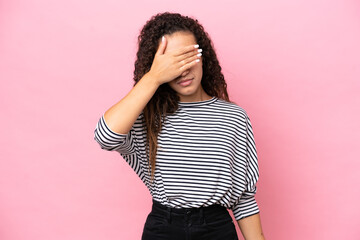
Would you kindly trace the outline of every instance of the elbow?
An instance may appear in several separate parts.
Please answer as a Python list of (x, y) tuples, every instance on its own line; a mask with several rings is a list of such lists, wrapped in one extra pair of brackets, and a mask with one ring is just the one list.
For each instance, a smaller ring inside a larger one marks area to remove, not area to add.
[(125, 140), (125, 137), (122, 137), (117, 139), (111, 138), (111, 136), (106, 135), (106, 133), (101, 131), (100, 129), (96, 128), (94, 132), (94, 140), (97, 142), (101, 149), (108, 151), (112, 151), (120, 147), (124, 144)]

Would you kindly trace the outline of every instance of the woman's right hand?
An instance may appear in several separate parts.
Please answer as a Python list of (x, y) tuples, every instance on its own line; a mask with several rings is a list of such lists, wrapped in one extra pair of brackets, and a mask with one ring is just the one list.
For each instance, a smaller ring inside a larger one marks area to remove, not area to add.
[(200, 52), (198, 49), (199, 45), (192, 45), (164, 53), (166, 48), (167, 42), (166, 38), (162, 36), (162, 40), (158, 49), (156, 53), (150, 70), (148, 73), (157, 81), (158, 85), (168, 82), (178, 77), (187, 70), (199, 62), (201, 54), (198, 53)]

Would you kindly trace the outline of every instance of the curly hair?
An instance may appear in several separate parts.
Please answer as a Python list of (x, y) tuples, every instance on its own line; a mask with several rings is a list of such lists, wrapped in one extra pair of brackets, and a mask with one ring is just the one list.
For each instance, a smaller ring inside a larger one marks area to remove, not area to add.
[[(170, 35), (179, 31), (191, 32), (195, 37), (197, 43), (203, 49), (202, 56), (203, 61), (202, 66), (203, 74), (201, 84), (204, 90), (207, 94), (224, 100), (230, 102), (227, 90), (227, 85), (222, 74), (220, 65), (211, 40), (208, 34), (198, 20), (176, 13), (165, 12), (152, 16), (143, 27), (138, 37), (138, 47), (137, 58), (135, 62), (134, 79), (134, 86), (138, 83), (143, 76), (151, 69), (152, 63), (159, 45), (161, 37), (166, 34)], [(146, 145), (146, 151), (148, 155), (148, 163), (151, 170), (151, 182), (153, 181), (155, 169), (157, 146), (157, 137), (160, 131), (166, 115), (173, 113), (178, 109), (178, 102), (180, 99), (174, 90), (167, 84), (161, 84), (156, 91), (143, 110), (144, 121), (143, 126), (147, 134)]]

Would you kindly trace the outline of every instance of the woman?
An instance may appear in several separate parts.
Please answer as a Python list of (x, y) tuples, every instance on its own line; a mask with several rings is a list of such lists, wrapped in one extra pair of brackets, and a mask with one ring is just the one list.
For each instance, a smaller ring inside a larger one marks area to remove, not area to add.
[(204, 239), (208, 240), (217, 239), (237, 239), (236, 230), (231, 217), (226, 209), (231, 209), (245, 239), (264, 239), (261, 227), (258, 206), (255, 199), (256, 185), (259, 176), (256, 151), (250, 120), (244, 109), (229, 100), (227, 86), (209, 36), (197, 20), (179, 14), (166, 12), (152, 17), (144, 26), (138, 38), (139, 42), (134, 74), (135, 85), (124, 98), (107, 110), (99, 120), (94, 133), (94, 138), (100, 145), (102, 149), (119, 152), (149, 189), (153, 199), (152, 210), (146, 220), (142, 236), (142, 240), (153, 239)]

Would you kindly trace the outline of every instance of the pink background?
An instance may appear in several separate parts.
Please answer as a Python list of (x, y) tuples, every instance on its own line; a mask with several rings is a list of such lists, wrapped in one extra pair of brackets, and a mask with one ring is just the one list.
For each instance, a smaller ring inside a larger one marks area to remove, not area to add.
[(360, 195), (359, 156), (360, 86), (360, 4), (358, 0), (324, 1), (320, 0), (230, 1), (135, 1), (124, 2), (111, 0), (98, 1), (72, 0), (55, 1), (42, 0), (16, 0), (0, 2), (0, 104), (1, 108), (0, 195), (0, 239), (5, 240), (91, 240), (140, 239), (144, 223), (151, 206), (151, 197), (144, 185), (118, 153), (102, 151), (93, 138), (95, 125), (103, 112), (123, 97), (131, 89), (136, 49), (136, 39), (141, 27), (154, 14), (168, 10), (198, 18), (212, 38), (229, 87), (230, 97), (247, 111), (252, 121), (258, 152), (260, 174), (257, 197), (264, 232), (267, 240), (342, 239), (359, 239)]

